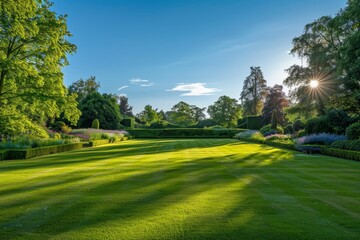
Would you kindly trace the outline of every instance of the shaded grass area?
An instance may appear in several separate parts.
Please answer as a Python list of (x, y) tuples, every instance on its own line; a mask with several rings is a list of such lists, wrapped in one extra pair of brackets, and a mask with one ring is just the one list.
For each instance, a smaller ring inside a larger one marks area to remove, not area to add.
[(0, 162), (0, 239), (360, 239), (360, 163), (324, 156), (308, 155), (230, 139), (200, 139), (158, 140), (135, 140), (37, 158), (30, 160)]

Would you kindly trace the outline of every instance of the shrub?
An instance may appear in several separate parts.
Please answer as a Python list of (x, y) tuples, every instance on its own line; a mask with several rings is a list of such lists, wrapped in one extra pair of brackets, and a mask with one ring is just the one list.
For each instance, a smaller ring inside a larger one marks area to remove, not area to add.
[(333, 131), (330, 126), (329, 123), (329, 122), (326, 116), (322, 116), (317, 118), (312, 118), (307, 121), (305, 125), (305, 131), (307, 134), (324, 133), (332, 133)]
[(200, 128), (202, 128), (214, 126), (216, 125), (216, 122), (212, 119), (203, 119), (205, 120), (200, 120), (195, 126), (195, 127)]
[(259, 131), (255, 130), (249, 130), (242, 132), (238, 133), (233, 137), (237, 139), (250, 140), (254, 140), (259, 141), (261, 142), (265, 140), (265, 139), (261, 133)]
[(241, 128), (245, 128), (253, 130), (258, 130), (263, 126), (262, 121), (262, 116), (248, 116), (238, 120), (238, 127)]
[(332, 148), (342, 149), (356, 151), (360, 151), (360, 139), (355, 139), (357, 140), (342, 140), (334, 142), (329, 146)]
[(133, 118), (124, 118), (120, 123), (124, 126), (130, 128), (134, 128), (135, 126), (135, 119)]
[(58, 132), (61, 132), (63, 127), (67, 125), (62, 121), (58, 121), (56, 122), (52, 125), (52, 129)]
[(280, 134), (284, 133), (284, 130), (281, 128), (283, 127), (277, 126), (277, 129), (272, 129), (272, 128), (271, 124), (265, 126), (260, 129), (260, 133), (264, 136), (272, 135), (275, 134), (280, 133)]
[(72, 128), (66, 125), (65, 125), (61, 127), (62, 132), (65, 133), (70, 133), (72, 130)]
[(278, 123), (277, 115), (277, 111), (275, 108), (272, 113), (271, 122), (271, 128), (273, 129), (277, 129)]
[(293, 124), (292, 126), (294, 131), (297, 132), (300, 130), (304, 129), (305, 128), (305, 124), (300, 120), (302, 119), (297, 119)]
[(346, 135), (349, 140), (351, 140), (360, 139), (360, 121), (355, 123), (354, 123), (349, 126), (346, 130)]
[(274, 134), (272, 135), (267, 136), (266, 135), (265, 140), (270, 141), (279, 140), (283, 141), (290, 140), (292, 139), (290, 135), (278, 134)]
[(305, 130), (299, 130), (297, 134), (297, 136), (298, 138), (306, 136), (306, 134)]
[(290, 124), (288, 125), (284, 128), (284, 133), (287, 134), (293, 134), (294, 132), (293, 126)]
[(167, 127), (169, 123), (168, 122), (164, 120), (159, 120), (161, 121), (154, 122), (150, 124), (149, 128), (156, 129), (166, 128)]
[(337, 141), (341, 140), (345, 140), (347, 138), (343, 135), (340, 135), (324, 133), (320, 133), (322, 134), (313, 134), (298, 138), (295, 141), (297, 145), (310, 144), (314, 144), (329, 145), (334, 142)]
[(328, 121), (329, 132), (337, 134), (342, 135), (346, 133), (346, 127), (348, 127), (351, 123), (351, 119), (345, 111), (341, 109), (333, 109), (328, 112), (327, 111), (326, 117)]
[(54, 133), (54, 134), (53, 138), (56, 139), (61, 139), (61, 134), (57, 133)]
[(98, 119), (94, 119), (92, 123), (92, 128), (97, 129), (101, 128), (100, 127), (100, 123)]

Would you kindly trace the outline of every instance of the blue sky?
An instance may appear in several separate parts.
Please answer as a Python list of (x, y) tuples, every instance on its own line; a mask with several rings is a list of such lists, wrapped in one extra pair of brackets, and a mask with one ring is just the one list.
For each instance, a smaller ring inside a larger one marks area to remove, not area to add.
[(281, 84), (286, 75), (283, 70), (295, 63), (300, 63), (300, 60), (288, 54), (292, 39), (303, 32), (304, 25), (324, 15), (334, 15), (341, 8), (345, 7), (346, 0), (240, 0), (236, 1), (230, 0), (126, 0), (54, 0), (53, 10), (61, 14), (68, 14), (68, 26), (73, 36), (70, 41), (78, 46), (77, 53), (69, 57), (70, 66), (64, 68), (65, 84), (68, 85), (81, 78), (95, 76), (101, 85), (100, 93), (126, 94), (129, 98), (129, 102), (134, 108), (135, 113), (140, 112), (147, 103), (158, 109), (168, 110), (180, 100), (202, 107), (210, 105), (223, 94), (238, 99), (242, 88), (243, 81), (250, 72), (250, 66), (260, 66), (269, 85)]

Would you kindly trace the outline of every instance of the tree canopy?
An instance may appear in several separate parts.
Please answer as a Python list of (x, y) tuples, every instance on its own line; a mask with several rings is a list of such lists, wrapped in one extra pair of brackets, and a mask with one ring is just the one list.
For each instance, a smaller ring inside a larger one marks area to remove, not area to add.
[(221, 96), (214, 104), (209, 106), (208, 108), (208, 112), (210, 116), (216, 123), (225, 127), (234, 127), (237, 125), (237, 121), (240, 117), (242, 113), (242, 110), (236, 99), (231, 98), (227, 96)]
[(249, 76), (245, 80), (243, 85), (243, 89), (241, 93), (240, 99), (242, 104), (244, 116), (255, 115), (259, 115), (263, 107), (263, 103), (265, 99), (267, 91), (266, 90), (266, 81), (260, 68), (261, 67), (251, 67), (251, 72)]
[(17, 134), (23, 132), (36, 134), (42, 132), (41, 127), (47, 118), (60, 116), (61, 112), (71, 123), (76, 123), (81, 113), (77, 108), (76, 95), (69, 93), (63, 82), (62, 67), (68, 65), (67, 54), (75, 53), (76, 47), (67, 40), (71, 35), (67, 28), (66, 16), (58, 15), (50, 9), (51, 4), (47, 1), (23, 0), (24, 1), (8, 0), (0, 3), (0, 132), (7, 134)]

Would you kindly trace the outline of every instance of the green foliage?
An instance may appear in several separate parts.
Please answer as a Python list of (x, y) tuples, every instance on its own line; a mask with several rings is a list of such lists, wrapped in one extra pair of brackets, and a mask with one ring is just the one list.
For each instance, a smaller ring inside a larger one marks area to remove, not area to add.
[(267, 124), (269, 125), (266, 125), (260, 129), (260, 133), (264, 136), (270, 135), (273, 134), (280, 134), (284, 133), (284, 131), (282, 127), (279, 126), (278, 125), (276, 129), (273, 129), (271, 124)]
[(273, 129), (277, 129), (278, 123), (278, 119), (277, 110), (275, 109), (274, 108), (272, 112), (271, 123), (271, 128)]
[(138, 118), (148, 126), (152, 124), (151, 123), (158, 121), (159, 117), (157, 113), (157, 109), (152, 109), (154, 108), (150, 105), (146, 105), (144, 108), (144, 110), (138, 114), (137, 113), (137, 118)]
[(72, 93), (77, 94), (77, 101), (80, 102), (88, 95), (94, 93), (98, 92), (98, 90), (100, 87), (100, 83), (98, 82), (96, 82), (96, 80), (95, 76), (91, 76), (91, 77), (85, 80), (81, 78), (81, 79), (73, 83), (69, 86), (69, 92)]
[(134, 116), (132, 111), (133, 107), (129, 105), (128, 101), (128, 97), (122, 95), (118, 97), (119, 106), (120, 114), (124, 116), (131, 117), (133, 117)]
[(360, 152), (358, 151), (353, 151), (334, 148), (322, 147), (321, 149), (321, 153), (325, 155), (347, 159), (351, 160), (360, 161)]
[(208, 138), (232, 138), (235, 134), (244, 130), (232, 129), (213, 129), (179, 128), (175, 129), (135, 129), (129, 130), (129, 133), (136, 138), (163, 138), (161, 137), (168, 138), (203, 138), (201, 137)]
[(294, 131), (297, 132), (304, 129), (305, 127), (305, 125), (301, 119), (297, 119), (293, 124), (292, 126)]
[(72, 123), (77, 123), (80, 113), (77, 108), (76, 95), (69, 94), (63, 83), (62, 67), (68, 64), (66, 55), (75, 51), (76, 47), (67, 40), (71, 35), (67, 29), (66, 16), (58, 15), (50, 9), (51, 4), (47, 1), (24, 0), (24, 1), (7, 0), (1, 2), (0, 7), (0, 91), (0, 133), (8, 135), (16, 135), (30, 132), (34, 135), (44, 135), (41, 127), (48, 118), (59, 117), (61, 114)]
[(98, 129), (100, 128), (100, 123), (98, 119), (94, 119), (92, 123), (92, 124), (91, 128)]
[(216, 125), (216, 122), (212, 119), (203, 119), (205, 120), (200, 120), (195, 126), (195, 127), (200, 128), (210, 127)]
[(219, 125), (230, 128), (233, 127), (237, 126), (237, 122), (241, 115), (242, 111), (241, 106), (238, 104), (236, 99), (233, 99), (227, 96), (221, 96), (214, 104), (209, 106), (208, 108), (208, 112), (211, 118)]
[(325, 133), (331, 133), (333, 132), (329, 124), (329, 122), (326, 116), (322, 116), (317, 118), (312, 118), (306, 121), (305, 128), (305, 130), (306, 134)]
[[(262, 110), (263, 123), (265, 124), (269, 124), (273, 122), (274, 117), (276, 117), (277, 124), (284, 125), (285, 121), (286, 121), (285, 116), (283, 109), (289, 105), (289, 102), (284, 92), (283, 91), (283, 86), (281, 85), (277, 85), (277, 84), (273, 87), (269, 88), (269, 92), (266, 98), (265, 102), (264, 107)], [(272, 127), (276, 129), (276, 126)], [(274, 116), (274, 112), (276, 113)]]
[(122, 125), (129, 128), (134, 128), (135, 126), (135, 119), (133, 118), (124, 118), (121, 122)]
[(301, 129), (303, 130), (299, 130), (297, 133), (297, 137), (300, 138), (306, 136), (306, 134), (305, 130)]
[(243, 112), (243, 116), (254, 115), (260, 115), (262, 110), (266, 95), (267, 95), (266, 85), (266, 81), (263, 76), (263, 74), (260, 67), (250, 67), (251, 71), (250, 75), (244, 80), (243, 89), (241, 93), (240, 99), (242, 104)]
[(166, 113), (166, 119), (170, 122), (174, 124), (178, 125), (182, 127), (187, 127), (195, 125), (198, 122), (205, 119), (205, 113), (204, 115), (205, 108), (200, 108), (194, 105), (189, 105), (188, 103), (181, 101), (173, 106), (171, 110)]
[(263, 125), (262, 120), (262, 116), (248, 116), (238, 120), (238, 127), (240, 128), (244, 128), (254, 130), (259, 130)]
[(68, 151), (79, 149), (81, 149), (83, 144), (81, 143), (71, 143), (69, 144), (57, 145), (51, 146), (34, 148), (30, 149), (13, 149), (8, 151), (8, 154), (7, 159), (26, 159), (40, 156), (58, 153)]
[(355, 139), (357, 140), (342, 140), (333, 142), (330, 146), (332, 148), (342, 149), (356, 151), (360, 151), (360, 139)]
[(349, 126), (346, 130), (346, 135), (349, 140), (351, 140), (360, 139), (360, 121), (355, 123), (354, 123)]
[(287, 134), (293, 134), (294, 132), (294, 130), (293, 125), (289, 124), (284, 128), (284, 133)]
[(94, 119), (98, 119), (102, 129), (114, 129), (112, 130), (120, 129), (120, 125), (121, 117), (118, 106), (116, 102), (116, 98), (114, 96), (106, 94), (100, 95), (102, 94), (95, 92), (97, 93), (92, 93), (88, 95), (81, 101), (79, 105), (79, 109), (81, 110), (82, 114), (79, 121), (79, 127), (84, 128), (90, 128)]

